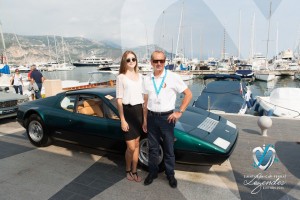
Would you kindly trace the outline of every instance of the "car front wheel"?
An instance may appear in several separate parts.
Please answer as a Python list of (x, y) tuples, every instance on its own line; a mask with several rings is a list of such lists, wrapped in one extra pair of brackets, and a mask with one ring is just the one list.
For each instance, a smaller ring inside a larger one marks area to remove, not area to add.
[(36, 146), (38, 147), (47, 146), (51, 144), (51, 138), (50, 138), (43, 122), (43, 121), (40, 116), (36, 114), (32, 114), (29, 118), (27, 128), (27, 134), (31, 143)]
[[(139, 157), (139, 163), (143, 168), (148, 169), (149, 157), (149, 145), (148, 138), (143, 138), (140, 140)], [(162, 145), (162, 143), (160, 143), (159, 146), (159, 154), (158, 161), (159, 171), (163, 171), (165, 169), (164, 164), (164, 153)]]

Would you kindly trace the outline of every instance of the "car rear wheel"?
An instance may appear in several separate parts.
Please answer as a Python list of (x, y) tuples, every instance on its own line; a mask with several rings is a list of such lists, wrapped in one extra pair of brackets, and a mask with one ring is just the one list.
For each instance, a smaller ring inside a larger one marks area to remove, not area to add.
[(27, 134), (30, 141), (33, 145), (40, 147), (44, 146), (48, 146), (50, 145), (52, 141), (48, 134), (47, 130), (45, 128), (43, 121), (40, 116), (36, 114), (32, 114), (29, 118), (27, 128)]
[[(143, 168), (148, 169), (149, 157), (149, 145), (148, 138), (143, 138), (140, 140), (139, 157), (139, 163)], [(162, 143), (160, 143), (159, 146), (159, 156), (158, 160), (159, 172), (164, 171), (165, 168), (164, 163), (164, 153), (162, 145)]]

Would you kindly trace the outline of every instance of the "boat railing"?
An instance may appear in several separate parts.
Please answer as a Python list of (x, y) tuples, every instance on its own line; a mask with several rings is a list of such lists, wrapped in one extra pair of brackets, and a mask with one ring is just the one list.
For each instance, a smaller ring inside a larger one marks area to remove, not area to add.
[(265, 100), (261, 98), (260, 97), (260, 101), (263, 101), (269, 104), (274, 106), (274, 108), (279, 107), (279, 108), (291, 111), (295, 113), (297, 113), (297, 115), (292, 117), (295, 118), (296, 118), (300, 116), (300, 112), (299, 111), (284, 107), (270, 102)]

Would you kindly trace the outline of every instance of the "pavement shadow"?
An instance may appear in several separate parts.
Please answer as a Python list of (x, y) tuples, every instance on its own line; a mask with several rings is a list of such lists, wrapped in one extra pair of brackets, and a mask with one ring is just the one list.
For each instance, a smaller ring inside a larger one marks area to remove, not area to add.
[(12, 117), (8, 118), (0, 119), (0, 125), (3, 124), (14, 122), (18, 121), (16, 119), (16, 117)]
[(108, 188), (112, 186), (125, 178), (125, 162), (122, 153), (114, 153), (92, 148), (57, 140), (55, 140), (53, 145), (68, 149), (70, 151), (75, 155), (79, 152), (83, 152), (89, 154), (93, 161), (92, 155), (97, 155), (102, 157), (98, 160), (87, 169), (50, 198), (52, 200), (78, 199), (91, 199), (99, 194)]
[(66, 185), (59, 191), (48, 199), (53, 200), (78, 199), (91, 199), (125, 178), (124, 168), (125, 169), (124, 163), (119, 155), (109, 153), (102, 157), (72, 181)]
[(299, 160), (300, 144), (296, 142), (295, 142), (280, 141), (275, 143), (276, 155), (278, 156), (279, 160), (286, 168), (290, 173), (299, 179), (300, 179), (300, 164)]
[(262, 134), (258, 131), (251, 129), (242, 129), (245, 133), (256, 134), (256, 135), (260, 135)]
[(175, 170), (186, 171), (190, 172), (194, 172), (209, 173), (210, 171), (210, 167), (211, 169), (212, 165), (196, 165), (188, 164), (176, 163), (175, 166)]
[(3, 137), (8, 137), (15, 138), (19, 139), (26, 140), (29, 142), (29, 141), (26, 131), (19, 131), (21, 132), (16, 132), (13, 134), (7, 134)]

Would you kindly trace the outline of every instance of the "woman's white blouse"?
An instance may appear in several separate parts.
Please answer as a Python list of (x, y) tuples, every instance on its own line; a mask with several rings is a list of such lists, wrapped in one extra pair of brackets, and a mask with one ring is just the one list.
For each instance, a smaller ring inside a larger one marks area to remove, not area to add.
[(20, 74), (16, 74), (13, 76), (14, 82), (14, 84), (12, 85), (18, 86), (22, 85), (22, 81), (21, 83), (22, 79), (22, 75)]
[(130, 104), (131, 105), (135, 105), (144, 103), (143, 95), (143, 91), (142, 87), (143, 83), (143, 78), (141, 74), (139, 74), (139, 76), (138, 80), (132, 80), (127, 77), (123, 74), (121, 74), (117, 76), (116, 87), (116, 98), (120, 98), (122, 99), (122, 103), (126, 105)]

